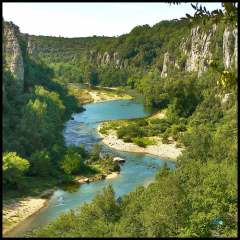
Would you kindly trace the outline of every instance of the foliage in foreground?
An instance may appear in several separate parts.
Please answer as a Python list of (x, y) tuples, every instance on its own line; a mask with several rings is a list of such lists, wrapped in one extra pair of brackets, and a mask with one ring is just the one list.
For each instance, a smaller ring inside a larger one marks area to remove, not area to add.
[[(184, 154), (178, 158), (176, 165), (177, 169), (173, 170), (168, 169), (165, 163), (156, 174), (156, 181), (145, 188), (138, 185), (135, 190), (116, 199), (114, 191), (111, 185), (102, 189), (102, 193), (98, 192), (90, 203), (85, 203), (74, 210), (70, 209), (67, 213), (63, 213), (57, 218), (46, 226), (28, 233), (29, 236), (40, 237), (114, 237), (163, 237), (200, 238), (213, 237), (238, 237), (238, 206), (237, 165), (238, 159), (237, 110), (236, 91), (229, 100), (219, 106), (214, 100), (210, 104), (208, 95), (197, 109), (187, 126), (188, 130), (182, 135), (182, 141), (185, 146)], [(211, 125), (205, 121), (200, 122), (201, 116), (208, 117), (219, 109), (222, 111), (222, 115)], [(218, 218), (224, 223), (221, 225), (214, 225), (214, 218)], [(160, 122), (167, 122), (167, 119), (161, 120), (152, 119), (149, 124)], [(172, 125), (171, 131), (175, 131), (177, 125)], [(208, 110), (202, 111), (203, 106)], [(209, 103), (207, 108), (205, 102)]]

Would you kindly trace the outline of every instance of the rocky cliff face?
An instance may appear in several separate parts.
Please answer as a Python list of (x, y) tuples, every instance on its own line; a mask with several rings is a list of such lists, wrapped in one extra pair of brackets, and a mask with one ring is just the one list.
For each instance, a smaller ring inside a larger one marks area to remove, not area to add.
[[(217, 25), (215, 23), (207, 32), (201, 31), (201, 27), (199, 26), (191, 29), (190, 36), (185, 39), (183, 38), (179, 45), (179, 50), (182, 54), (186, 56), (185, 67), (185, 71), (194, 71), (198, 73), (198, 77), (209, 68), (206, 60), (211, 60), (212, 54), (209, 49), (209, 46), (211, 42), (211, 37), (214, 36), (217, 29)], [(225, 68), (237, 67), (238, 61), (238, 30), (237, 28), (232, 31), (226, 26), (223, 36), (223, 61)], [(118, 52), (112, 53), (114, 54), (110, 56), (106, 51), (102, 56), (99, 52), (98, 55), (95, 50), (91, 50), (89, 53), (84, 56), (84, 61), (89, 61), (96, 58), (99, 65), (103, 65), (115, 61), (117, 69), (124, 68), (128, 66), (128, 59), (118, 59)], [(179, 68), (178, 59), (173, 59), (175, 58), (169, 56), (172, 54), (167, 51), (164, 55), (163, 67), (162, 68), (161, 77), (166, 77), (170, 67), (175, 67)]]
[[(89, 61), (95, 59), (97, 59), (99, 65), (103, 65), (112, 62), (110, 61), (115, 61), (116, 63), (116, 68), (119, 69), (123, 66), (121, 66), (121, 61), (122, 60), (118, 59), (118, 52), (113, 53), (113, 54), (111, 57), (106, 51), (103, 55), (103, 56), (99, 53), (97, 54), (95, 50), (90, 50), (90, 52), (83, 56), (84, 61)], [(125, 63), (124, 65), (126, 66), (127, 64)]]
[[(23, 54), (27, 57), (27, 53), (33, 56), (34, 58), (38, 58), (38, 53), (36, 44), (34, 40), (27, 34), (24, 34), (20, 33), (18, 27), (10, 21), (11, 22), (5, 22), (5, 26), (3, 30), (3, 53), (5, 57), (7, 67), (18, 80), (23, 89), (24, 81), (24, 71)], [(27, 44), (27, 52), (26, 51), (25, 53), (23, 49), (21, 49), (20, 42), (19, 38), (23, 38), (26, 42)]]
[(167, 74), (168, 66), (171, 65), (176, 67), (179, 68), (177, 60), (174, 59), (169, 57), (169, 52), (167, 51), (164, 55), (164, 59), (163, 66), (162, 70), (161, 77), (167, 77)]
[[(230, 27), (226, 27), (223, 36), (223, 59), (224, 67), (227, 68), (231, 68), (235, 63), (235, 66), (237, 66), (238, 48), (238, 29), (234, 29), (232, 33), (229, 28)], [(233, 40), (234, 42), (234, 50), (231, 52), (230, 48), (233, 47), (232, 44)], [(235, 38), (235, 42), (234, 40)]]
[(22, 53), (19, 41), (16, 35), (18, 34), (17, 31), (18, 30), (16, 26), (11, 22), (6, 22), (5, 28), (3, 33), (5, 37), (4, 46), (4, 51), (6, 63), (12, 73), (19, 81), (19, 82), (23, 88), (24, 81), (23, 83), (24, 77), (24, 73), (23, 60)]
[(29, 54), (33, 56), (33, 57), (37, 59), (38, 57), (38, 53), (37, 46), (35, 42), (32, 38), (28, 36), (28, 43), (27, 50)]
[[(190, 71), (194, 71), (198, 73), (198, 77), (207, 70), (208, 66), (205, 60), (210, 60), (213, 54), (209, 50), (209, 44), (211, 43), (210, 39), (218, 27), (214, 24), (207, 34), (204, 32), (200, 33), (201, 27), (199, 26), (191, 30), (191, 36), (190, 34), (191, 42), (191, 46), (190, 50), (187, 50), (186, 45), (189, 39), (189, 37), (185, 39), (183, 38), (179, 46), (179, 50), (186, 55), (186, 59), (185, 70)], [(231, 68), (234, 63), (237, 68), (238, 61), (237, 63), (238, 55), (238, 29), (234, 29), (231, 33), (230, 28), (226, 27), (223, 36), (223, 61), (225, 68)], [(162, 78), (167, 76), (168, 68), (169, 64), (177, 66), (177, 60), (173, 59), (169, 61), (168, 51), (164, 56), (163, 70), (161, 74)], [(234, 49), (232, 54), (230, 48), (234, 40)]]

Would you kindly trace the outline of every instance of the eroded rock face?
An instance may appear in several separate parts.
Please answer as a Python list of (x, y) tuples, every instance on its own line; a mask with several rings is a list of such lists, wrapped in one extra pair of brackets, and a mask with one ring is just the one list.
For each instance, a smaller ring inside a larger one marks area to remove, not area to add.
[(192, 29), (191, 32), (192, 43), (190, 52), (187, 53), (187, 60), (185, 69), (188, 71), (194, 71), (198, 72), (198, 76), (200, 76), (207, 68), (204, 64), (204, 60), (206, 59), (210, 60), (212, 55), (209, 51), (208, 47), (210, 43), (210, 38), (215, 30), (217, 29), (214, 25), (213, 28), (209, 30), (209, 33), (202, 32), (200, 35), (200, 31), (201, 27), (199, 26), (197, 27)]
[[(119, 69), (123, 66), (121, 66), (121, 61), (122, 60), (118, 59), (119, 52), (116, 52), (112, 54), (112, 56), (106, 52), (103, 54), (103, 57), (98, 51), (98, 53), (94, 50), (90, 50), (90, 52), (88, 53), (83, 57), (84, 61), (88, 61), (92, 60), (96, 58), (97, 60), (98, 65), (102, 65), (112, 62), (110, 61), (115, 61), (116, 63), (116, 68)], [(126, 63), (125, 64), (126, 66)]]
[[(212, 54), (209, 50), (209, 44), (211, 43), (210, 39), (211, 37), (217, 29), (217, 25), (215, 23), (210, 30), (206, 33), (204, 32), (200, 33), (201, 27), (199, 26), (191, 30), (191, 46), (190, 50), (186, 50), (186, 44), (188, 41), (189, 37), (185, 39), (183, 38), (179, 46), (179, 50), (188, 58), (186, 58), (185, 69), (188, 71), (194, 71), (198, 73), (198, 77), (204, 72), (208, 69), (208, 65), (206, 64), (206, 60), (211, 60)], [(238, 29), (236, 28), (232, 31), (226, 26), (223, 36), (223, 61), (225, 68), (230, 68), (238, 66)], [(173, 59), (169, 59), (169, 54), (165, 52), (164, 59), (163, 68), (161, 76), (166, 77), (167, 75), (168, 67), (171, 63), (171, 65), (178, 64)], [(230, 47), (235, 49), (230, 52)]]
[(21, 84), (22, 88), (24, 84), (24, 73), (23, 60), (22, 53), (18, 38), (17, 38), (16, 34), (19, 34), (16, 32), (18, 29), (16, 25), (15, 25), (11, 22), (6, 22), (5, 29), (4, 27), (5, 44), (4, 42), (5, 48), (5, 55), (6, 63), (10, 70), (13, 75), (18, 79), (20, 84)]
[(120, 60), (116, 60), (116, 68), (119, 69), (122, 67), (121, 64), (121, 60), (119, 59)]
[[(238, 63), (238, 30), (237, 28), (233, 30), (233, 32), (232, 33), (229, 27), (226, 27), (224, 32), (223, 35), (223, 63), (225, 68), (231, 68), (234, 63), (236, 67)], [(232, 53), (230, 51), (230, 47), (232, 43), (233, 40), (234, 42), (234, 49)], [(234, 39), (235, 37), (235, 41)]]
[(173, 65), (178, 68), (179, 68), (179, 67), (176, 60), (174, 59), (170, 59), (168, 50), (164, 55), (163, 68), (161, 73), (161, 77), (167, 77), (168, 66), (169, 64)]
[[(211, 37), (214, 36), (217, 29), (217, 25), (215, 23), (207, 32), (201, 31), (201, 27), (199, 26), (191, 29), (191, 34), (186, 39), (182, 38), (182, 40), (179, 45), (179, 51), (186, 56), (185, 66), (185, 70), (189, 71), (193, 71), (197, 72), (199, 78), (203, 72), (206, 72), (209, 67), (206, 60), (211, 60), (212, 54), (209, 50), (209, 46), (211, 42)], [(223, 37), (223, 61), (225, 68), (238, 67), (238, 30), (237, 28), (232, 31), (227, 27), (224, 32)], [(128, 59), (119, 59), (119, 52), (115, 52), (110, 56), (106, 51), (102, 56), (99, 52), (97, 55), (94, 51), (94, 55), (97, 56), (97, 61), (98, 65), (103, 65), (112, 61), (116, 61), (116, 69), (126, 68), (128, 65)], [(163, 68), (161, 73), (161, 77), (167, 77), (169, 66), (174, 66), (179, 69), (179, 59), (175, 59), (169, 56), (172, 54), (167, 51), (164, 55)], [(84, 60), (87, 61), (91, 60), (91, 56), (94, 50), (91, 50), (90, 53), (84, 56)], [(186, 43), (190, 41), (191, 46), (187, 50)], [(228, 49), (231, 45), (231, 51)], [(233, 40), (235, 41), (233, 47)], [(217, 42), (216, 45), (217, 48)]]
[(118, 60), (118, 54), (120, 53), (116, 52), (113, 54), (113, 59), (114, 61)]
[(106, 52), (105, 52), (101, 61), (101, 65), (103, 65), (107, 63), (110, 63), (110, 55)]
[(167, 77), (167, 68), (168, 70), (167, 65), (168, 60), (169, 62), (169, 57), (168, 50), (164, 55), (163, 69), (162, 70), (161, 77)]
[(235, 67), (238, 67), (238, 28), (237, 28), (233, 30), (233, 35), (235, 38), (235, 39), (234, 54), (232, 55), (236, 58), (234, 58), (235, 63)]
[(38, 57), (38, 53), (37, 46), (35, 42), (32, 38), (33, 37), (29, 37), (28, 35), (28, 43), (27, 50), (29, 54), (33, 56), (33, 57), (37, 59)]

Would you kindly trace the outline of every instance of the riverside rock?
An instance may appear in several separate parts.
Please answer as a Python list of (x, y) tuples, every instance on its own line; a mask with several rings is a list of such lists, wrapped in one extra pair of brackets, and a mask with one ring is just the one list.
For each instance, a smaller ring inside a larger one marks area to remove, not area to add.
[(114, 157), (113, 160), (114, 162), (123, 163), (125, 162), (125, 159), (118, 157)]
[(86, 178), (85, 177), (84, 182), (88, 183), (90, 181), (88, 180), (90, 179)]

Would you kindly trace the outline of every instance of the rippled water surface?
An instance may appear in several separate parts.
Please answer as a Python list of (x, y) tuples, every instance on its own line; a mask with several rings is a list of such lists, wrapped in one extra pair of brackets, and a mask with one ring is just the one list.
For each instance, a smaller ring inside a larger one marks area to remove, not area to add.
[(8, 235), (10, 237), (18, 235), (21, 236), (30, 228), (35, 228), (46, 225), (49, 220), (52, 220), (59, 216), (62, 212), (67, 212), (71, 206), (72, 210), (84, 202), (90, 202), (97, 190), (101, 192), (102, 187), (106, 187), (108, 184), (112, 184), (114, 190), (117, 198), (134, 190), (137, 185), (141, 185), (146, 187), (149, 183), (154, 182), (155, 174), (157, 170), (161, 168), (164, 162), (166, 162), (169, 168), (174, 169), (175, 165), (174, 161), (168, 160), (145, 154), (138, 154), (116, 151), (104, 145), (101, 142), (96, 130), (100, 123), (107, 120), (128, 119), (142, 117), (146, 117), (151, 115), (158, 110), (151, 107), (147, 107), (143, 105), (143, 95), (138, 93), (130, 93), (137, 97), (134, 99), (120, 100), (98, 103), (88, 104), (84, 106), (86, 111), (72, 115), (74, 119), (65, 123), (66, 128), (63, 132), (67, 145), (74, 144), (76, 145), (83, 144), (87, 150), (91, 150), (91, 146), (96, 142), (101, 143), (103, 147), (103, 153), (107, 152), (111, 153), (115, 156), (119, 156), (125, 159), (125, 163), (121, 165), (121, 172), (117, 177), (113, 179), (90, 182), (89, 184), (77, 184), (73, 186), (62, 186), (62, 188), (56, 186), (57, 189), (50, 200), (48, 206), (32, 217), (27, 220)]

